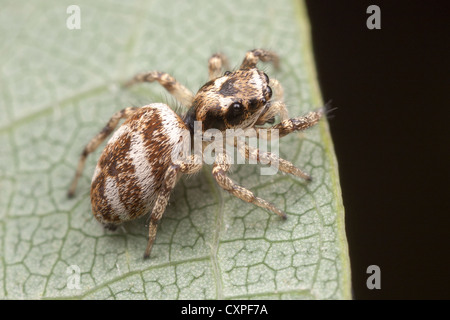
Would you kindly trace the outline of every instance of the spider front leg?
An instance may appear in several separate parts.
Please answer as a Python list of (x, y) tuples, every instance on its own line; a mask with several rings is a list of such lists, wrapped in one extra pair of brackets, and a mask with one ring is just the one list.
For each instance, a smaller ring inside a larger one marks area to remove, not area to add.
[(289, 119), (289, 117), (287, 109), (285, 105), (282, 101), (275, 101), (273, 102), (268, 102), (270, 103), (270, 107), (268, 109), (265, 113), (261, 115), (255, 123), (255, 125), (263, 125), (266, 123), (274, 124), (275, 120), (275, 116), (278, 115), (280, 116), (280, 120), (283, 121)]
[(280, 115), (280, 120), (283, 121), (290, 118), (289, 117), (288, 111), (284, 102), (284, 90), (280, 82), (274, 78), (270, 78), (269, 82), (269, 86), (272, 89), (273, 95), (270, 101), (270, 106), (266, 112), (259, 118), (255, 125), (262, 125), (266, 123), (274, 123), (274, 119), (276, 115)]
[(162, 217), (162, 216), (165, 211), (171, 192), (176, 184), (179, 173), (186, 174), (192, 174), (198, 172), (202, 166), (202, 161), (200, 157), (196, 155), (192, 155), (188, 161), (176, 161), (170, 166), (165, 175), (163, 183), (153, 208), (150, 219), (149, 228), (149, 237), (147, 246), (144, 255), (144, 259), (149, 258), (153, 244), (156, 237), (158, 223)]
[(255, 196), (253, 192), (235, 183), (232, 179), (227, 176), (227, 173), (230, 167), (230, 161), (229, 156), (224, 153), (221, 153), (216, 156), (215, 164), (214, 162), (212, 173), (219, 186), (233, 195), (239, 198), (244, 201), (248, 202), (273, 212), (280, 216), (281, 218), (286, 219), (287, 217), (285, 213), (276, 207), (271, 203), (261, 198)]
[(284, 90), (280, 82), (277, 80), (273, 78), (272, 77), (269, 81), (269, 85), (273, 90), (274, 88), (274, 94), (272, 98), (272, 101), (276, 102), (281, 101), (279, 102), (284, 102)]
[(127, 87), (133, 85), (137, 83), (146, 82), (152, 82), (157, 81), (172, 95), (185, 107), (188, 108), (191, 106), (194, 96), (192, 92), (188, 89), (179, 83), (175, 78), (168, 74), (163, 72), (155, 71), (149, 71), (151, 72), (139, 73), (137, 74), (123, 86)]
[(267, 50), (261, 49), (253, 49), (255, 50), (248, 51), (240, 67), (240, 69), (248, 69), (255, 68), (258, 61), (268, 62), (272, 62), (275, 68), (279, 68), (279, 58), (277, 54), (275, 52)]
[(75, 193), (76, 187), (85, 165), (86, 159), (89, 154), (96, 150), (96, 149), (108, 136), (117, 126), (121, 119), (126, 119), (134, 113), (138, 108), (136, 107), (129, 107), (117, 112), (113, 115), (107, 124), (86, 146), (81, 154), (74, 178), (72, 182), (68, 191), (68, 197), (73, 197)]
[(269, 164), (276, 167), (276, 168), (285, 173), (291, 174), (300, 178), (310, 181), (312, 180), (311, 176), (300, 169), (293, 164), (289, 161), (279, 157), (277, 155), (270, 152), (261, 152), (259, 149), (251, 147), (244, 142), (240, 141), (235, 143), (235, 147), (237, 147), (239, 152), (247, 159), (251, 159), (255, 160), (259, 163), (265, 164)]
[(229, 67), (228, 59), (224, 54), (220, 53), (215, 53), (217, 54), (212, 55), (208, 61), (209, 76), (209, 80), (211, 80), (219, 77), (222, 76), (223, 69), (227, 70)]
[[(309, 128), (317, 124), (323, 115), (326, 109), (322, 108), (318, 110), (310, 112), (304, 116), (298, 117), (293, 118), (282, 121), (276, 125), (266, 128), (255, 128), (257, 137), (262, 137), (266, 139), (271, 139), (271, 130), (278, 130), (279, 138), (283, 137), (293, 132), (297, 131), (301, 131)], [(267, 135), (260, 135), (261, 130), (267, 130)]]

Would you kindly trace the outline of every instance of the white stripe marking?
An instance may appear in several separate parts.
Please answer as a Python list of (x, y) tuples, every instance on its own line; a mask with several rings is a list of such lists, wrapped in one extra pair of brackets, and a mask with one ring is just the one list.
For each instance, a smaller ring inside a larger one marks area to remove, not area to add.
[(120, 200), (119, 190), (119, 186), (118, 186), (114, 177), (107, 177), (105, 183), (105, 195), (111, 207), (115, 214), (122, 216), (126, 215), (126, 211), (124, 206), (123, 205)]
[(141, 191), (145, 196), (146, 198), (154, 193), (154, 177), (152, 177), (152, 166), (146, 157), (147, 153), (142, 136), (138, 133), (133, 133), (131, 140), (131, 144), (129, 154), (135, 169), (135, 175), (137, 180)]

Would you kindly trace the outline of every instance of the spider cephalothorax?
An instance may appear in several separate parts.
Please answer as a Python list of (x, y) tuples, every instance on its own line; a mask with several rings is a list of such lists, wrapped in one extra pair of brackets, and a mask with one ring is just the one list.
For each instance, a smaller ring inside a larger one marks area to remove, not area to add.
[(272, 95), (272, 90), (269, 85), (269, 80), (268, 76), (256, 68), (249, 69), (241, 69), (234, 72), (227, 72), (222, 76), (215, 79), (211, 80), (201, 87), (194, 98), (192, 108), (194, 108), (197, 121), (202, 121), (204, 130), (212, 128), (218, 129), (222, 131), (226, 129), (237, 128), (248, 128), (255, 124), (265, 108)]
[[(260, 49), (256, 49), (248, 52), (239, 69), (233, 72), (222, 72), (227, 60), (223, 54), (215, 54), (209, 60), (209, 82), (202, 86), (195, 95), (166, 73), (155, 71), (138, 74), (126, 84), (157, 81), (188, 110), (180, 117), (167, 104), (155, 103), (139, 108), (133, 107), (126, 108), (114, 114), (106, 126), (86, 146), (81, 155), (75, 176), (69, 190), (68, 195), (73, 197), (78, 180), (82, 173), (87, 156), (97, 148), (116, 127), (121, 119), (126, 119), (110, 139), (98, 161), (92, 180), (91, 189), (91, 199), (93, 214), (106, 228), (114, 229), (123, 222), (131, 220), (150, 212), (149, 237), (144, 257), (149, 257), (156, 236), (157, 224), (163, 215), (171, 192), (181, 174), (190, 174), (198, 172), (202, 166), (202, 155), (190, 154), (187, 147), (194, 134), (194, 122), (199, 121), (202, 133), (212, 128), (222, 132), (228, 129), (255, 129), (255, 134), (259, 135), (260, 125), (274, 122), (274, 117), (278, 115), (281, 121), (267, 129), (279, 131), (279, 137), (308, 128), (316, 124), (323, 115), (323, 110), (313, 111), (302, 117), (288, 118), (288, 113), (283, 100), (283, 89), (277, 80), (271, 79), (263, 72), (256, 67), (258, 61), (270, 61), (278, 66), (278, 56), (273, 52)], [(231, 164), (226, 154), (218, 153), (214, 160), (212, 173), (219, 186), (238, 198), (276, 213), (282, 218), (286, 218), (286, 214), (269, 202), (256, 196), (249, 190), (239, 185), (227, 176)], [(244, 143), (235, 145), (245, 158), (268, 162), (276, 162), (280, 171), (310, 180), (309, 176), (290, 162), (268, 152), (263, 152)], [(185, 156), (173, 158), (173, 154)]]

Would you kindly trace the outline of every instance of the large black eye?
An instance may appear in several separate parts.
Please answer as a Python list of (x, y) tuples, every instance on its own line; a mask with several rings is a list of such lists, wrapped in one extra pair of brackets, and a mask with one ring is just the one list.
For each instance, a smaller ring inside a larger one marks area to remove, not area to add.
[(265, 78), (267, 83), (269, 83), (269, 78), (267, 74), (265, 73), (264, 72), (264, 76)]
[(268, 95), (268, 99), (270, 99), (272, 96), (272, 90), (270, 86), (267, 86), (266, 93)]
[(242, 103), (236, 102), (232, 104), (230, 108), (231, 109), (231, 113), (235, 116), (237, 116), (242, 114), (244, 110), (244, 105), (243, 107)]
[(229, 107), (225, 115), (226, 122), (231, 126), (235, 126), (241, 123), (245, 117), (245, 108), (242, 103), (238, 102), (233, 102)]

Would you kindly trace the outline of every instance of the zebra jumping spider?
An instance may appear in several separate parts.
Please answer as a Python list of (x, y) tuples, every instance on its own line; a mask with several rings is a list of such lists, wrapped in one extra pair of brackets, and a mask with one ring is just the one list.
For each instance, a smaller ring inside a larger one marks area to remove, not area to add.
[[(193, 174), (201, 169), (203, 162), (201, 155), (196, 154), (174, 159), (172, 154), (184, 154), (194, 134), (194, 121), (201, 121), (201, 131), (215, 129), (224, 132), (228, 129), (254, 129), (257, 136), (265, 123), (273, 124), (275, 115), (279, 115), (281, 122), (266, 129), (277, 130), (280, 138), (293, 132), (306, 129), (316, 124), (324, 114), (323, 109), (310, 112), (302, 117), (289, 118), (283, 99), (283, 89), (278, 81), (270, 78), (256, 67), (258, 61), (271, 62), (278, 66), (278, 56), (273, 52), (261, 49), (255, 49), (247, 53), (239, 69), (222, 73), (227, 64), (227, 58), (221, 54), (215, 54), (209, 60), (209, 82), (202, 86), (195, 95), (167, 73), (154, 71), (138, 74), (125, 85), (157, 81), (188, 110), (181, 118), (166, 104), (154, 103), (141, 107), (128, 107), (114, 114), (106, 125), (85, 147), (80, 157), (74, 178), (68, 192), (69, 197), (73, 196), (87, 157), (112, 133), (121, 119), (126, 119), (109, 140), (98, 161), (91, 183), (91, 203), (94, 216), (107, 229), (114, 230), (122, 223), (139, 217), (151, 211), (149, 226), (149, 239), (143, 258), (149, 257), (156, 236), (158, 223), (164, 212), (171, 193), (177, 181), (182, 174)], [(221, 153), (216, 156), (213, 164), (212, 173), (219, 186), (238, 198), (273, 212), (285, 220), (286, 214), (267, 201), (256, 196), (249, 190), (239, 185), (227, 176), (231, 164), (226, 154)], [(289, 162), (269, 152), (263, 152), (244, 143), (234, 145), (246, 159), (253, 159), (260, 163), (264, 160), (277, 161), (279, 170), (307, 180), (311, 180), (310, 176)], [(203, 142), (203, 149), (208, 143)]]

